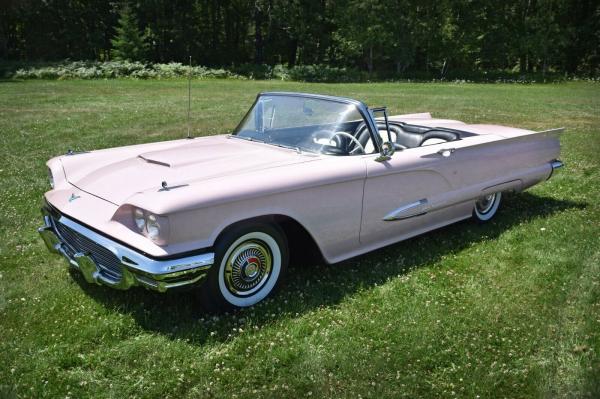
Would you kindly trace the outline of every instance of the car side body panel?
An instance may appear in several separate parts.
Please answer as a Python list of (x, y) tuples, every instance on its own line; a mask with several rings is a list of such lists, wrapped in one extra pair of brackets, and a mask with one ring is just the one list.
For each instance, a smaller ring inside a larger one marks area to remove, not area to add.
[[(445, 219), (453, 220), (469, 217), (475, 201), (489, 191), (520, 191), (548, 177), (551, 172), (549, 161), (558, 155), (558, 143), (556, 139), (543, 134), (533, 134), (525, 142), (519, 137), (508, 139), (492, 135), (482, 138), (477, 136), (450, 143), (444, 143), (409, 149), (401, 152), (385, 163), (367, 161), (367, 181), (365, 187), (364, 211), (361, 232), (361, 244), (373, 244), (394, 236), (399, 240), (418, 227), (437, 226)], [(404, 211), (391, 221), (385, 216), (395, 211)]]
[[(376, 162), (377, 155), (334, 156), (299, 153), (294, 150), (219, 136), (132, 146), (59, 157), (49, 161), (49, 167), (64, 174), (54, 189), (46, 193), (46, 200), (61, 212), (104, 234), (154, 257), (173, 256), (202, 248), (212, 247), (223, 230), (239, 221), (266, 215), (284, 215), (297, 221), (310, 233), (327, 262), (337, 262), (468, 217), (477, 198), (488, 192), (510, 190), (520, 191), (549, 177), (552, 170), (550, 163), (559, 156), (559, 143), (556, 135), (491, 125), (468, 125), (458, 121), (433, 119), (427, 113), (389, 117), (394, 121), (404, 121), (424, 126), (448, 127), (474, 133), (462, 140), (409, 149), (396, 153), (390, 161)], [(169, 231), (166, 244), (158, 245), (135, 230), (130, 214), (131, 207), (139, 207), (168, 219)], [(424, 199), (420, 215), (393, 221), (384, 221), (387, 214)], [(437, 151), (450, 148), (454, 151), (446, 158)], [(161, 187), (164, 180), (168, 189)]]

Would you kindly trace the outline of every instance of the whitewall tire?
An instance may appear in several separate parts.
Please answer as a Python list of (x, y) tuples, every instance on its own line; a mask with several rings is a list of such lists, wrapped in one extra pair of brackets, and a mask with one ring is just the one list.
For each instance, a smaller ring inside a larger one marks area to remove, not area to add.
[(502, 196), (501, 192), (496, 192), (498, 193), (489, 194), (477, 200), (474, 207), (473, 212), (473, 217), (480, 222), (486, 222), (492, 219), (495, 215), (500, 205)]
[(203, 287), (203, 302), (210, 310), (221, 311), (252, 306), (269, 296), (278, 286), (287, 267), (288, 261), (288, 245), (284, 234), (278, 227), (264, 224), (259, 224), (232, 229), (221, 237), (215, 246), (215, 262)]

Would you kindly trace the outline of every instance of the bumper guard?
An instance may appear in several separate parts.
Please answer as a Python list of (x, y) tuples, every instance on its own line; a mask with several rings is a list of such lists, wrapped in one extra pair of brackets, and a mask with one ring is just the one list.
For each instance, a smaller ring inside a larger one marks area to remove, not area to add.
[[(133, 286), (142, 286), (156, 291), (163, 292), (175, 288), (194, 284), (202, 280), (214, 262), (214, 253), (205, 253), (193, 256), (164, 260), (151, 259), (123, 245), (93, 231), (63, 215), (53, 216), (48, 209), (42, 208), (45, 225), (39, 228), (38, 232), (51, 253), (59, 254), (66, 258), (69, 264), (80, 271), (87, 282), (123, 290), (127, 289)], [(104, 273), (91, 252), (78, 250), (82, 246), (72, 242), (72, 238), (63, 237), (56, 226), (58, 222), (72, 231), (84, 240), (104, 248), (115, 256), (115, 261), (120, 269), (120, 276)]]

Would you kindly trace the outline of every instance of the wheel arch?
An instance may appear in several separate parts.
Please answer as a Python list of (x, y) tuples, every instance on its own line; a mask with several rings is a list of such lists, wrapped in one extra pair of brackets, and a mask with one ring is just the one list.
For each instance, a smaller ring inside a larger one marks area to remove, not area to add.
[(307, 256), (312, 261), (319, 261), (324, 259), (322, 250), (313, 236), (306, 227), (295, 219), (287, 215), (281, 214), (268, 214), (266, 215), (256, 216), (244, 219), (231, 223), (221, 230), (214, 241), (216, 243), (226, 234), (233, 229), (254, 224), (265, 224), (274, 225), (281, 229), (287, 239), (291, 260), (305, 259)]

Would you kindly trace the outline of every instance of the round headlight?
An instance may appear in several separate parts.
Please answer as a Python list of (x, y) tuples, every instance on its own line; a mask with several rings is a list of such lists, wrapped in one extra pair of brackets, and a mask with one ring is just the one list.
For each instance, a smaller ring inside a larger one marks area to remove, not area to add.
[(145, 228), (146, 222), (143, 211), (140, 209), (135, 209), (133, 215), (135, 223), (139, 230), (141, 231)]
[(47, 169), (48, 175), (50, 186), (53, 190), (54, 188), (54, 180), (52, 172), (50, 168)]
[(154, 239), (158, 237), (160, 232), (160, 226), (155, 215), (149, 215), (146, 220), (147, 221), (146, 225), (147, 235), (149, 238)]

